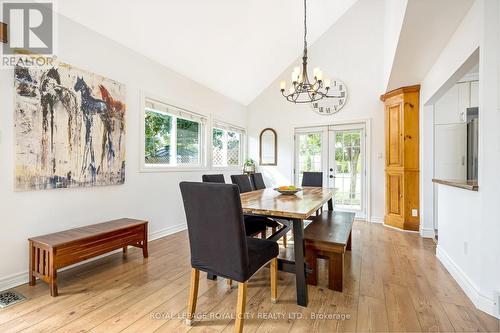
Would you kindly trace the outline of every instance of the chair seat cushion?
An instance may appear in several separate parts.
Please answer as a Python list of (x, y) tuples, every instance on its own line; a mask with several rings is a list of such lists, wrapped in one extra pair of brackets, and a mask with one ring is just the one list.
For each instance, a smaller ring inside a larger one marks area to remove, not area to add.
[(264, 265), (272, 259), (278, 256), (279, 252), (279, 248), (277, 242), (263, 239), (253, 238), (247, 237), (247, 242), (249, 262), (249, 275), (244, 277), (245, 281), (249, 279), (252, 275)]

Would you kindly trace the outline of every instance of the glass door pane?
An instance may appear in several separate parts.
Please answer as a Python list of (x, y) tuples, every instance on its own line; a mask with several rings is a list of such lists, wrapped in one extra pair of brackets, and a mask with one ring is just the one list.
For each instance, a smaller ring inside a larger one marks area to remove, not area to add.
[(363, 128), (359, 128), (335, 129), (330, 132), (330, 147), (329, 145), (330, 156), (329, 175), (330, 185), (336, 189), (334, 200), (334, 205), (336, 209), (356, 212), (360, 215), (364, 215), (364, 145), (365, 137)]
[(303, 172), (315, 171), (320, 172), (322, 171), (323, 132), (300, 132), (295, 134), (295, 146), (296, 159), (295, 174), (295, 184), (299, 186), (302, 182)]

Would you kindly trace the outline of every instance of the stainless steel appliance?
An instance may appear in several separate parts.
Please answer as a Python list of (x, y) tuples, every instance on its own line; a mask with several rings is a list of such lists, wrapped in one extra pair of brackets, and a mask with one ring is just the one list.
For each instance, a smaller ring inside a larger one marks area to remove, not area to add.
[(478, 137), (479, 119), (479, 111), (478, 107), (474, 107), (470, 108), (467, 108), (467, 180), (478, 180), (478, 143), (479, 135)]

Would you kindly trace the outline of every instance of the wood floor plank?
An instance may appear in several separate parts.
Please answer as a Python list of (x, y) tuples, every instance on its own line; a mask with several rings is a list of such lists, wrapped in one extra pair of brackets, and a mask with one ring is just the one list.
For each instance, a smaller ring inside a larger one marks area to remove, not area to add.
[(410, 294), (407, 288), (396, 284), (386, 283), (388, 284), (384, 284), (385, 301), (386, 305), (389, 331), (396, 332), (420, 332), (421, 328), (416, 311), (412, 302)]
[(387, 313), (387, 309), (385, 305), (385, 301), (382, 299), (375, 298), (368, 296), (360, 295), (359, 299), (357, 317), (357, 332), (385, 332), (389, 331), (389, 327)]

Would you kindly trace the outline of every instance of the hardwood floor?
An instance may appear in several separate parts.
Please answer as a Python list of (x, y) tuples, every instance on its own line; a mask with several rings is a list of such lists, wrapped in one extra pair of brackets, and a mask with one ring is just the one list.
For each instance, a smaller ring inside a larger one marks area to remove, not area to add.
[[(431, 240), (421, 239), (418, 235), (400, 232), (375, 224), (356, 222), (353, 229), (352, 253), (346, 254), (346, 268), (343, 294), (327, 289), (327, 271), (325, 267), (320, 270), (318, 287), (309, 287), (309, 305), (306, 309), (296, 305), (293, 275), (278, 272), (278, 304), (272, 304), (268, 268), (261, 269), (248, 283), (248, 289), (245, 326), (245, 332), (270, 332), (399, 331), (481, 331), (500, 332), (500, 321), (476, 309), (434, 255), (435, 247)], [(187, 232), (181, 232), (150, 243), (150, 258), (143, 259), (141, 249), (130, 249), (127, 257), (117, 254), (62, 272), (58, 275), (60, 296), (56, 298), (50, 297), (47, 284), (40, 282), (34, 287), (24, 285), (14, 289), (29, 297), (28, 301), (0, 310), (0, 332), (154, 332), (233, 332), (233, 318), (236, 307), (237, 289), (229, 289), (225, 280), (209, 281), (204, 273), (200, 274), (199, 292), (195, 319), (192, 327), (184, 325), (191, 275)]]

